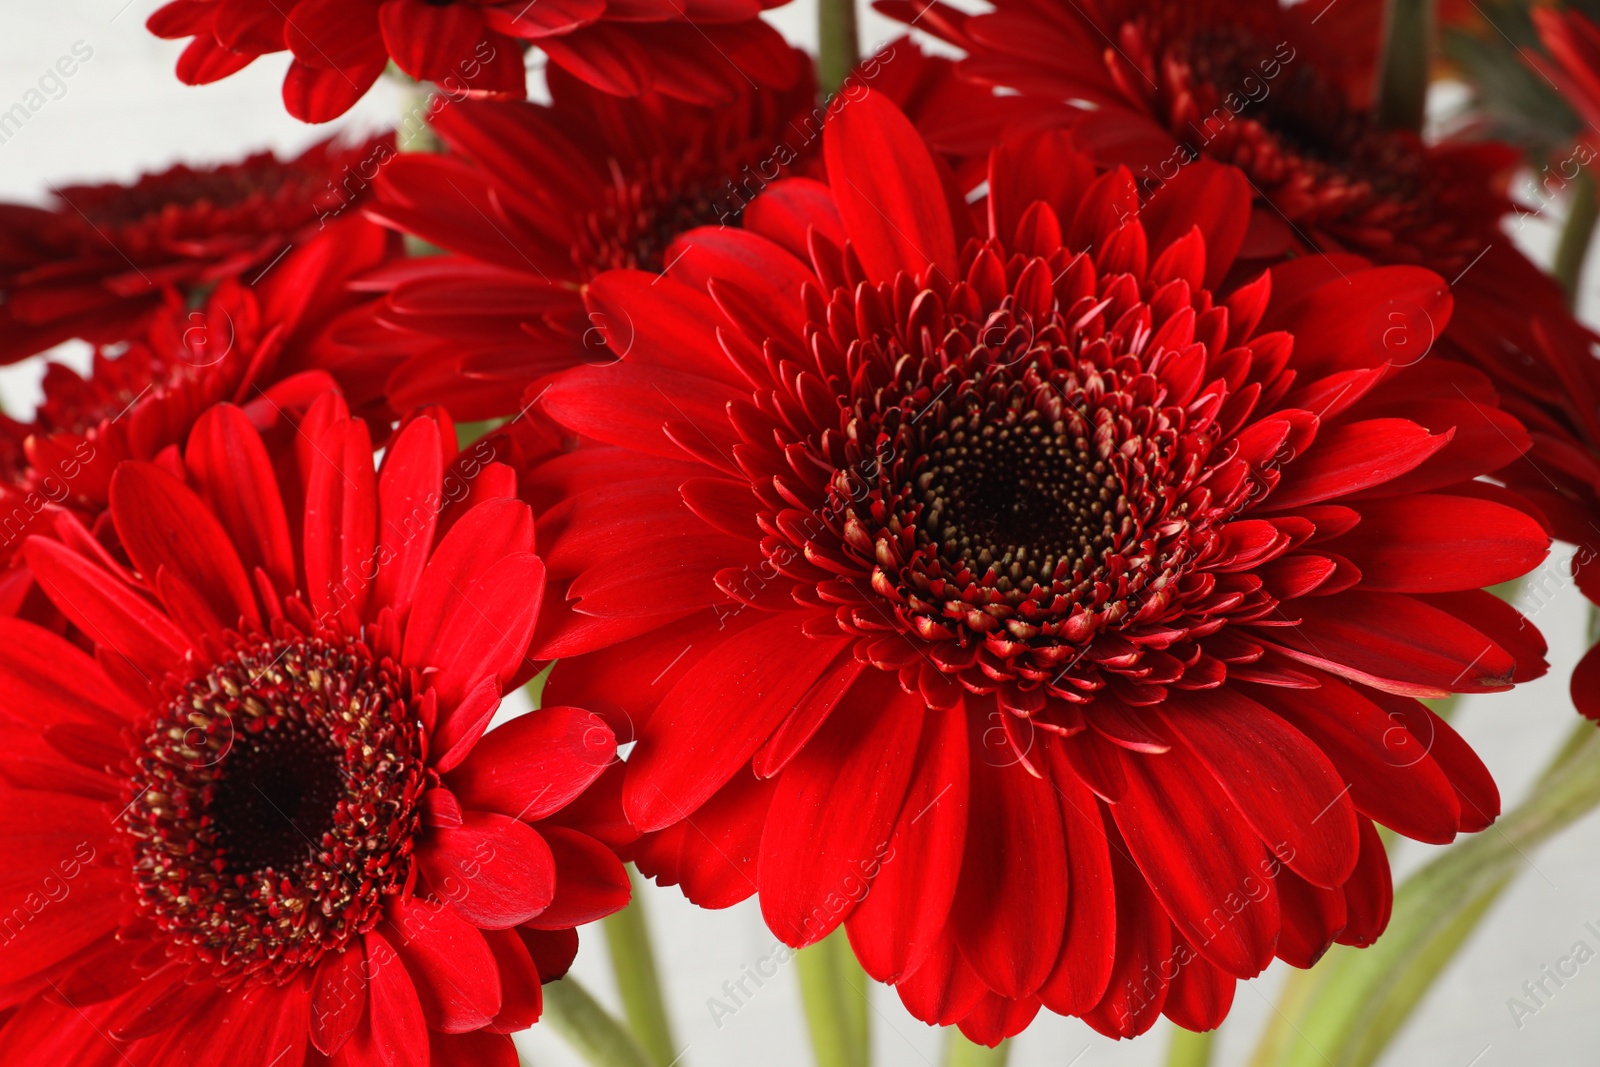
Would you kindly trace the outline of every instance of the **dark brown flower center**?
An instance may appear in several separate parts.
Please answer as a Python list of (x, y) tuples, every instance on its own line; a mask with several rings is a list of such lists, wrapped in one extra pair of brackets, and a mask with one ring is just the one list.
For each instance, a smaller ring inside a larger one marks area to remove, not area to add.
[(923, 507), (918, 530), (948, 566), (984, 573), (993, 566), (1008, 584), (1048, 583), (1060, 574), (1090, 568), (1094, 559), (1112, 545), (1127, 509), (1116, 473), (1090, 449), (1090, 428), (1081, 413), (1049, 386), (1028, 391), (1019, 381), (985, 393), (964, 383), (943, 424), (930, 427), (921, 444), (927, 463), (915, 482)]
[(277, 979), (339, 947), (377, 922), (383, 897), (401, 888), (408, 874), (419, 817), (417, 802), (425, 783), (424, 738), (400, 671), (356, 642), (302, 639), (246, 643), (203, 677), (191, 682), (150, 730), (130, 782), (130, 801), (122, 817), (142, 906), (180, 953), (210, 966), (222, 980)]

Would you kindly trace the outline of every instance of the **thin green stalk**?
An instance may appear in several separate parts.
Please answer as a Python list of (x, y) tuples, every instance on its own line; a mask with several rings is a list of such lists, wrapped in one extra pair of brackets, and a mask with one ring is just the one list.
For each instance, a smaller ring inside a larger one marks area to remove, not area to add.
[(1216, 1030), (1197, 1033), (1173, 1025), (1171, 1035), (1166, 1067), (1210, 1067)]
[(1312, 973), (1294, 978), (1251, 1063), (1258, 1067), (1370, 1067), (1386, 1049), (1427, 991), (1518, 873), (1529, 852), (1600, 805), (1600, 732), (1592, 723), (1580, 722), (1526, 800), (1490, 829), (1452, 847), (1406, 880), (1397, 890), (1389, 928), (1377, 944), (1362, 951), (1336, 945)]
[(965, 1037), (958, 1028), (951, 1026), (946, 1029), (944, 1067), (1005, 1067), (1009, 1056), (1010, 1047), (1009, 1038), (993, 1048), (974, 1043)]
[(819, 0), (819, 41), (818, 76), (821, 89), (825, 95), (831, 95), (841, 87), (846, 77), (860, 59), (859, 31), (857, 23), (856, 0)]
[(1376, 119), (1383, 128), (1420, 131), (1423, 124), (1429, 76), (1431, 41), (1433, 34), (1434, 0), (1387, 0), (1382, 57), (1378, 75)]
[(817, 1067), (870, 1067), (870, 1034), (867, 1024), (867, 998), (870, 985), (855, 960), (843, 930), (837, 929), (827, 937), (796, 953), (797, 973)]
[(589, 993), (570, 975), (543, 986), (543, 1012), (540, 1023), (556, 1031), (591, 1067), (654, 1067), (651, 1060), (625, 1026), (597, 1003)]
[(1593, 175), (1581, 172), (1573, 182), (1573, 190), (1567, 218), (1561, 233), (1552, 268), (1553, 275), (1565, 291), (1569, 308), (1575, 304), (1584, 266), (1597, 220), (1600, 216), (1600, 200)]
[(602, 922), (625, 1017), (637, 1040), (659, 1067), (668, 1067), (675, 1062), (682, 1064), (663, 997), (641, 891), (641, 881), (630, 865), (629, 873), (633, 888), (633, 898), (628, 906), (606, 918)]

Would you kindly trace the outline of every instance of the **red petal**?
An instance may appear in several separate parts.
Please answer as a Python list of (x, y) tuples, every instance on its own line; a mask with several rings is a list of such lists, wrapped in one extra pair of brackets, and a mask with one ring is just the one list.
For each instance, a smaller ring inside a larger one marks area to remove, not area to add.
[(25, 551), (30, 569), (57, 609), (109, 654), (129, 664), (147, 686), (179, 665), (191, 648), (189, 640), (167, 617), (117, 579), (58, 542), (35, 537), (28, 540)]
[(416, 990), (428, 1027), (450, 1033), (464, 1033), (486, 1026), (501, 1010), (501, 988), (494, 957), (480, 932), (443, 902), (429, 902), (416, 898), (391, 902), (386, 915), (394, 931), (394, 946), (402, 958)]
[(1381, 484), (1414, 469), (1445, 446), (1450, 440), (1449, 434), (1431, 435), (1424, 427), (1405, 419), (1374, 419), (1322, 428), (1305, 454), (1289, 463), (1281, 483), (1265, 498), (1267, 507), (1285, 509), (1343, 496)]
[(967, 828), (970, 769), (964, 707), (927, 710), (913, 774), (881, 866), (867, 896), (846, 920), (850, 941), (864, 969), (877, 980), (891, 983), (917, 969), (933, 948), (945, 926), (959, 876)]
[[(1236, 977), (1254, 977), (1269, 963), (1278, 930), (1278, 908), (1268, 872), (1270, 862), (1266, 850), (1209, 773), (1190, 753), (1176, 746), (1167, 754), (1126, 759), (1128, 791), (1122, 800), (1110, 808), (1132, 856), (1175, 925), (1199, 952)], [(1218, 907), (1232, 918), (1223, 925), (1215, 920)]]
[(1311, 741), (1260, 705), (1224, 688), (1210, 692), (1195, 692), (1157, 706), (1157, 713), (1192, 749), (1272, 853), (1313, 884), (1331, 888), (1343, 885), (1357, 861), (1358, 845), (1355, 809), (1345, 795), (1347, 789), (1334, 767)]
[(631, 895), (631, 883), (625, 868), (612, 850), (588, 835), (558, 826), (546, 826), (541, 829), (554, 857), (557, 871), (555, 897), (547, 908), (526, 925), (536, 929), (554, 929), (580, 926), (614, 913), (627, 905)]
[(959, 886), (951, 912), (951, 925), (964, 956), (992, 990), (1016, 999), (1037, 991), (1051, 972), (1059, 954), (1066, 916), (1069, 882), (1062, 817), (1053, 787), (1021, 767), (996, 725), (969, 713), (971, 787), (969, 824)]
[(282, 94), (286, 109), (296, 118), (309, 123), (318, 123), (332, 121), (347, 112), (377, 80), (387, 65), (387, 57), (341, 70), (313, 66), (297, 58), (292, 62), (284, 80)]
[(279, 594), (287, 594), (296, 587), (293, 547), (284, 505), (270, 458), (257, 430), (241, 409), (223, 403), (204, 412), (191, 431), (184, 463), (211, 512), (219, 519), (248, 574), (259, 567), (266, 571)]
[(900, 270), (919, 278), (931, 265), (951, 281), (957, 280), (956, 245), (942, 182), (925, 143), (910, 122), (887, 98), (870, 90), (831, 117), (824, 130), (824, 151), (829, 179), (840, 214), (857, 254), (873, 281), (891, 281)]
[(684, 895), (697, 906), (714, 909), (729, 907), (756, 893), (756, 867), (761, 837), (777, 780), (761, 780), (748, 772), (740, 772), (689, 818), (640, 839), (634, 857), (640, 871), (663, 885), (681, 885)]
[(381, 565), (371, 593), (374, 610), (394, 606), (403, 618), (416, 590), (433, 545), (436, 526), (442, 502), (439, 496), (443, 474), (443, 461), (438, 423), (428, 418), (416, 418), (406, 426), (388, 448), (378, 482), (379, 526), (377, 558)]
[[(1198, 1032), (1213, 1030), (1221, 1024), (1232, 1004), (1237, 980), (1212, 965), (1202, 957), (1194, 956), (1172, 976), (1162, 1013), (1182, 1028)], [(1175, 953), (1181, 943), (1175, 936)], [(1184, 950), (1193, 952), (1183, 943)]]
[(639, 746), (629, 760), (623, 800), (631, 821), (643, 831), (660, 829), (691, 814), (752, 757), (769, 735), (798, 705), (818, 676), (829, 666), (846, 643), (845, 639), (815, 640), (803, 634), (804, 617), (786, 613), (763, 620), (725, 640), (685, 675), (642, 727)]
[(1533, 569), (1547, 554), (1550, 539), (1536, 520), (1511, 507), (1485, 500), (1436, 494), (1416, 494), (1398, 498), (1362, 502), (1358, 507), (1362, 519), (1356, 529), (1326, 544), (1327, 549), (1349, 558), (1361, 571), (1361, 587), (1367, 591), (1440, 592), (1480, 588), (1517, 578)]
[(193, 492), (169, 474), (152, 464), (130, 462), (120, 465), (111, 480), (110, 505), (120, 541), (145, 581), (153, 581), (159, 568), (167, 567), (194, 587), (225, 625), (235, 626), (241, 616), (258, 625), (260, 620), (253, 588), (223, 526)]
[(438, 81), (454, 75), (460, 76), (465, 62), (473, 58), (473, 49), (483, 40), (486, 29), (481, 11), (474, 5), (454, 3), (444, 5), (430, 4), (422, 0), (386, 0), (377, 10), (387, 52), (401, 69), (417, 80)]
[(1320, 747), (1350, 785), (1350, 796), (1358, 811), (1413, 839), (1438, 844), (1455, 838), (1459, 806), (1448, 778), (1403, 724), (1344, 681), (1323, 676), (1321, 687), (1291, 693), (1263, 687), (1258, 697)]
[[(1181, 961), (1173, 946), (1173, 926), (1153, 896), (1144, 875), (1126, 858), (1127, 847), (1120, 837), (1113, 837), (1110, 851), (1115, 878), (1116, 898), (1116, 957), (1106, 995), (1083, 1019), (1095, 1030), (1107, 1036), (1125, 1038), (1141, 1034), (1153, 1024), (1164, 1004), (1173, 967), (1192, 961), (1193, 955), (1185, 952)], [(1153, 758), (1170, 759), (1171, 755)]]
[(1362, 947), (1372, 944), (1386, 927), (1392, 910), (1393, 892), (1389, 866), (1383, 843), (1372, 823), (1362, 819), (1361, 828), (1361, 856), (1351, 878), (1344, 887), (1347, 918), (1345, 927), (1338, 937), (1338, 943)]
[(914, 1017), (933, 1025), (950, 1025), (965, 1016), (990, 992), (976, 973), (967, 963), (948, 929), (920, 966), (910, 975), (897, 984), (896, 989), (907, 1009)]
[(529, 826), (503, 815), (466, 811), (460, 828), (442, 828), (431, 832), (416, 853), (432, 888), (470, 922), (487, 929), (503, 929), (528, 921), (549, 905), (553, 897), (557, 874), (552, 853), (542, 837)]
[(375, 929), (364, 934), (369, 1008), (344, 1051), (345, 1057), (351, 1062), (381, 1064), (385, 1067), (428, 1067), (427, 1026), (417, 991), (399, 956), (387, 940)]
[(616, 742), (607, 724), (588, 711), (566, 707), (548, 707), (519, 716), (485, 735), (460, 767), (448, 775), (447, 782), (466, 807), (500, 812), (530, 823), (544, 818), (565, 806), (592, 783), (616, 757)]
[(1063, 1015), (1085, 1015), (1102, 999), (1110, 982), (1116, 954), (1116, 899), (1108, 836), (1099, 804), (1064, 761), (1061, 745), (1052, 745), (1051, 779), (1059, 794), (1071, 877), (1066, 923), (1061, 952), (1052, 972), (1039, 991), (1039, 997), (1049, 1009)]
[(353, 1036), (362, 1018), (367, 1000), (367, 982), (364, 953), (355, 949), (347, 949), (336, 954), (325, 956), (314, 977), (311, 1010), (310, 1038), (313, 1045), (325, 1055), (333, 1055)]
[(1282, 924), (1276, 955), (1292, 966), (1304, 969), (1313, 966), (1331, 946), (1346, 924), (1345, 898), (1342, 889), (1329, 889), (1310, 885), (1291, 871), (1279, 871), (1277, 878)]
[(525, 1029), (537, 1022), (542, 1010), (541, 977), (528, 948), (518, 930), (488, 930), (480, 932), (493, 953), (500, 980), (503, 1006), (490, 1027), (497, 1032), (510, 1033)]
[(1451, 692), (1496, 692), (1511, 687), (1516, 665), (1512, 656), (1477, 630), (1449, 614), (1415, 598), (1399, 594), (1350, 591), (1333, 596), (1301, 598), (1292, 605), (1302, 621), (1298, 627), (1274, 632), (1282, 650), (1300, 661), (1388, 692), (1419, 697), (1441, 697)]
[(901, 808), (915, 759), (923, 718), (921, 700), (903, 700), (895, 676), (884, 671), (856, 683), (877, 697), (869, 715), (834, 715), (780, 775), (763, 834), (758, 875), (762, 913), (769, 927), (782, 941), (796, 947), (811, 944), (830, 933), (865, 895), (870, 882), (887, 859), (885, 845)]

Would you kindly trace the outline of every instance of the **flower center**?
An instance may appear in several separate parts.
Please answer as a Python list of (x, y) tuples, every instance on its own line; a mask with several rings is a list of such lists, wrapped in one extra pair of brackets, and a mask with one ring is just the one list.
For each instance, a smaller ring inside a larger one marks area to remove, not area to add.
[(221, 981), (278, 980), (371, 928), (380, 915), (383, 897), (399, 890), (408, 876), (419, 817), (417, 800), (426, 783), (422, 731), (398, 667), (376, 659), (360, 642), (316, 639), (245, 642), (201, 679), (190, 682), (152, 726), (130, 781), (130, 800), (122, 817), (142, 907), (179, 953), (209, 966)]
[(686, 162), (674, 167), (655, 157), (649, 167), (630, 179), (617, 170), (600, 206), (589, 213), (578, 232), (572, 250), (573, 262), (591, 278), (608, 269), (636, 269), (658, 272), (665, 268), (665, 251), (676, 237), (698, 226), (720, 221), (713, 181), (692, 171), (705, 169)]
[(985, 394), (964, 381), (947, 422), (931, 428), (921, 443), (927, 464), (915, 482), (923, 507), (918, 530), (947, 566), (983, 572), (994, 566), (1010, 581), (1050, 582), (1059, 572), (1085, 569), (1112, 544), (1128, 502), (1120, 497), (1120, 481), (1105, 461), (1090, 452), (1083, 418), (1048, 387), (1030, 392), (1019, 383)]

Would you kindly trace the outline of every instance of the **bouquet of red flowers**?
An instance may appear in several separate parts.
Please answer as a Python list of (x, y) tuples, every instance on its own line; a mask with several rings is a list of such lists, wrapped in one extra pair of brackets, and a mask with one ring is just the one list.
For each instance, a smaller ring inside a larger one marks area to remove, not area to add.
[[(304, 123), (339, 120), (387, 76), (410, 102), (393, 132), (211, 164), (205, 152), (129, 183), (51, 184), (48, 202), (0, 204), (0, 361), (38, 368), (42, 395), (0, 422), (0, 1064), (514, 1067), (519, 1031), (551, 1029), (596, 1067), (738, 1062), (729, 1049), (679, 1039), (639, 901), (648, 881), (700, 908), (758, 913), (772, 947), (705, 1000), (713, 1033), (793, 960), (818, 1067), (870, 1067), (874, 1012), (946, 1029), (949, 1064), (999, 1064), (1040, 1015), (1070, 1017), (1110, 1040), (1173, 1024), (1171, 1063), (1230, 1063), (1212, 1043), (1243, 981), (1292, 968), (1251, 1064), (1374, 1064), (1535, 848), (1600, 804), (1600, 650), (1540, 635), (1546, 604), (1600, 596), (1600, 343), (1577, 299), (1597, 208), (1600, 28), (1586, 4), (1116, 0), (877, 0), (895, 35), (864, 53), (854, 0), (820, 0), (816, 34), (781, 34), (762, 0), (170, 0), (147, 17), (187, 85), (211, 84), (284, 51), (283, 107)], [(1483, 742), (1453, 711), (1553, 673), (1577, 730), (1506, 814)], [(602, 1004), (571, 975), (581, 926), (603, 919), (618, 1000)], [(1443, 848), (1396, 889), (1390, 861), (1401, 837)], [(1518, 1032), (1554, 991), (1505, 979)], [(1560, 223), (1552, 252), (1520, 231)]]

